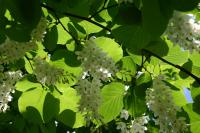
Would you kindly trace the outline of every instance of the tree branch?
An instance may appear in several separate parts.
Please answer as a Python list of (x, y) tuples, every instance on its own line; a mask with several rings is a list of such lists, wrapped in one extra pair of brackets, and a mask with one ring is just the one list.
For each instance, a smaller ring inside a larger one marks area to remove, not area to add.
[(64, 25), (60, 20), (55, 11), (54, 13), (56, 18), (58, 22), (63, 28), (74, 40), (77, 44), (79, 43), (78, 39), (71, 33), (68, 31)]
[[(66, 12), (62, 12), (64, 13), (59, 13), (70, 17), (71, 17), (83, 20), (85, 20), (97, 26), (101, 27), (101, 28), (106, 30), (110, 32), (111, 32), (111, 28), (110, 30), (109, 28), (102, 25), (98, 23), (97, 22), (90, 19), (89, 18), (77, 15)], [(41, 6), (54, 13), (57, 13), (55, 12), (57, 11), (52, 8), (44, 4), (41, 4)]]
[(141, 50), (153, 56), (166, 63), (174, 67), (187, 74), (193, 78), (193, 80), (194, 78), (199, 85), (200, 83), (200, 78), (193, 74), (191, 72), (184, 68), (178, 65), (172, 63), (166, 60), (161, 57), (160, 57), (154, 53), (148, 50), (144, 49)]
[(93, 18), (94, 17), (98, 14), (104, 10), (118, 6), (118, 4), (116, 4), (106, 7), (102, 6), (104, 7), (102, 8), (98, 11), (89, 17), (89, 19)]

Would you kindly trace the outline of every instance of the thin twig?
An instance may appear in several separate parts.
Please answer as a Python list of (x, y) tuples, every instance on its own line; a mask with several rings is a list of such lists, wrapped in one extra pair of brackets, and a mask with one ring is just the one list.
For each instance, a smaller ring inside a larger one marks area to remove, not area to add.
[(60, 20), (55, 11), (54, 14), (58, 22), (62, 27), (74, 40), (77, 44), (79, 43), (78, 39), (70, 32), (68, 31), (64, 25)]
[(191, 72), (184, 68), (178, 65), (172, 63), (166, 60), (152, 52), (148, 50), (144, 49), (141, 50), (153, 56), (166, 63), (178, 69), (192, 77), (194, 79), (195, 79), (198, 84), (200, 84), (200, 78), (193, 74)]
[(106, 7), (102, 6), (104, 7), (102, 8), (98, 11), (89, 17), (89, 19), (93, 18), (94, 17), (98, 14), (104, 10), (118, 6), (118, 4), (116, 4)]
[[(85, 20), (97, 26), (101, 27), (101, 28), (106, 30), (110, 32), (111, 32), (111, 28), (110, 30), (109, 28), (102, 25), (97, 22), (90, 19), (89, 18), (77, 15), (66, 12), (62, 12), (64, 13), (59, 13), (70, 17), (76, 18), (81, 20)], [(56, 13), (56, 11), (52, 8), (44, 4), (41, 4), (41, 6), (52, 12)]]

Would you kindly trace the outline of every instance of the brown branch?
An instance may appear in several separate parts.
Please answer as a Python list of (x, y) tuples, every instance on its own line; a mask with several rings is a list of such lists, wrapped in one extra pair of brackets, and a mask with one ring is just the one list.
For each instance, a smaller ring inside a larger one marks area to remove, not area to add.
[(166, 63), (176, 68), (190, 76), (194, 79), (195, 79), (198, 84), (200, 84), (200, 78), (193, 74), (188, 70), (178, 65), (172, 63), (166, 60), (152, 52), (148, 50), (144, 49), (141, 50), (153, 56)]
[[(89, 18), (77, 15), (66, 12), (62, 12), (64, 13), (59, 13), (70, 17), (76, 18), (81, 20), (85, 20), (97, 26), (101, 27), (101, 28), (106, 30), (110, 32), (111, 32), (111, 28), (110, 30), (109, 28), (102, 25), (97, 22), (90, 19)], [(41, 6), (54, 13), (57, 13), (55, 12), (57, 11), (52, 8), (44, 4), (41, 4)]]
[(98, 11), (89, 17), (89, 19), (93, 18), (94, 17), (98, 14), (104, 10), (118, 6), (118, 4), (116, 4), (106, 7), (102, 6), (104, 7), (102, 8)]

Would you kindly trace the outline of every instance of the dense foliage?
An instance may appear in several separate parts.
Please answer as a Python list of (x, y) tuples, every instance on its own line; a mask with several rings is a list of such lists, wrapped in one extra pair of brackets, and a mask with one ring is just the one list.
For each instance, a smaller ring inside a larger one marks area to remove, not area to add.
[[(126, 133), (142, 133), (146, 132), (153, 133), (181, 133), (185, 132), (200, 133), (200, 53), (200, 0), (28, 0), (0, 0), (0, 133), (58, 133), (75, 132), (79, 133), (94, 132), (113, 133), (117, 132)], [(187, 89), (187, 95), (184, 94)]]

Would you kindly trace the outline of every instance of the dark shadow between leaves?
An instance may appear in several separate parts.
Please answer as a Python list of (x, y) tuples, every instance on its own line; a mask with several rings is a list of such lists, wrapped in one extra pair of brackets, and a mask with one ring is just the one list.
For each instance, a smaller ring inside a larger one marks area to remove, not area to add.
[(26, 112), (25, 112), (22, 114), (26, 120), (32, 123), (37, 124), (42, 124), (43, 122), (41, 116), (39, 112), (36, 108), (30, 106), (26, 108)]
[[(187, 62), (182, 65), (182, 67), (191, 72), (192, 70), (192, 68), (193, 64), (191, 60), (189, 59)], [(181, 78), (185, 79), (189, 77), (190, 76), (182, 71), (180, 71), (179, 74)]]
[(81, 63), (78, 59), (77, 61), (77, 55), (73, 52), (70, 51), (66, 49), (67, 50), (61, 49), (56, 51), (55, 51), (51, 58), (52, 61), (54, 61), (64, 58), (65, 62), (68, 66), (75, 67), (77, 67), (81, 65)]
[(64, 124), (70, 127), (73, 127), (74, 124), (76, 119), (76, 113), (71, 110), (67, 109), (60, 113), (59, 117), (58, 115), (58, 120)]
[(43, 118), (45, 122), (48, 122), (52, 120), (52, 118), (56, 117), (56, 116), (59, 112), (60, 108), (59, 104), (60, 104), (59, 100), (53, 96), (49, 93), (46, 94), (48, 95), (46, 95), (43, 107)]

